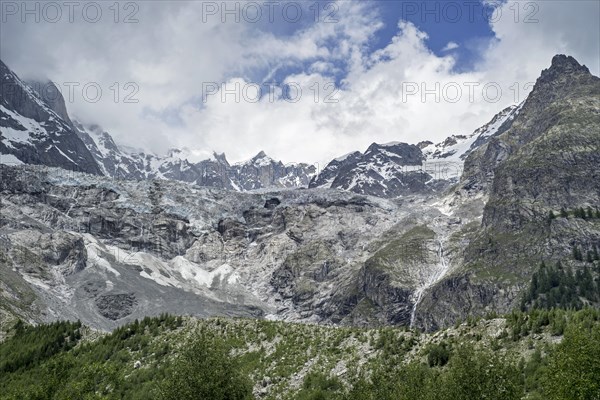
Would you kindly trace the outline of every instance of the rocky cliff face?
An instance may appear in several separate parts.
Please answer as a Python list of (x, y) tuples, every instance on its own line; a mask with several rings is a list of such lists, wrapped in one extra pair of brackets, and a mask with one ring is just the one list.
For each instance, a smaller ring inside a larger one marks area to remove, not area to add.
[(3, 178), (0, 190), (3, 207), (0, 265), (14, 277), (5, 283), (13, 300), (2, 299), (1, 304), (14, 312), (35, 320), (52, 320), (57, 315), (81, 319), (95, 326), (109, 328), (141, 316), (165, 311), (200, 315), (228, 315), (267, 316), (277, 319), (348, 324), (410, 324), (418, 299), (416, 293), (429, 284), (432, 275), (445, 273), (440, 246), (448, 232), (459, 227), (461, 223), (456, 217), (447, 218), (428, 200), (418, 197), (401, 201), (393, 201), (322, 189), (256, 193), (243, 193), (204, 188), (171, 181), (129, 181), (95, 177), (53, 168), (0, 166)]
[(230, 168), (229, 175), (232, 182), (243, 190), (250, 190), (274, 187), (288, 188), (301, 187), (307, 187), (311, 178), (316, 174), (316, 168), (312, 165), (300, 163), (294, 163), (285, 165), (280, 161), (276, 161), (267, 156), (262, 150), (254, 157), (246, 162), (235, 164)]
[(550, 68), (543, 71), (532, 92), (523, 106), (522, 115), (505, 134), (498, 137), (498, 141), (507, 151), (507, 161), (494, 167), (494, 180), (490, 190), (490, 200), (487, 205), (483, 223), (485, 227), (494, 226), (499, 229), (517, 227), (537, 217), (545, 217), (548, 211), (576, 207), (598, 206), (600, 195), (600, 139), (600, 78), (591, 75), (586, 67), (579, 65), (573, 57), (555, 56)]
[(64, 100), (58, 91), (54, 93), (55, 97), (53, 103), (58, 113), (42, 99), (38, 93), (22, 81), (0, 61), (0, 83), (1, 87), (0, 108), (0, 153), (4, 155), (6, 162), (40, 164), (96, 174), (101, 174), (101, 170), (84, 144), (77, 135), (69, 121), (63, 120), (60, 115), (60, 110), (64, 110)]
[(491, 311), (507, 312), (518, 303), (520, 292), (528, 283), (541, 261), (550, 262), (569, 260), (570, 266), (576, 270), (586, 265), (572, 261), (571, 251), (574, 246), (588, 251), (595, 245), (600, 245), (600, 226), (598, 220), (568, 217), (553, 218), (548, 215), (560, 215), (560, 209), (571, 210), (578, 208), (600, 209), (600, 80), (571, 57), (559, 55), (552, 60), (552, 66), (543, 72), (510, 127), (468, 156), (461, 184), (462, 193), (482, 193), (489, 198), (484, 208), (481, 227), (471, 234), (461, 258), (461, 268), (449, 278), (441, 282), (429, 293), (422, 311), (423, 324), (436, 327), (438, 323), (435, 316)]
[(36, 80), (38, 81), (27, 81), (26, 84), (37, 94), (38, 98), (43, 100), (43, 102), (65, 122), (69, 125), (74, 126), (68, 114), (64, 99), (58, 87), (52, 82), (48, 80), (42, 81)]
[[(539, 157), (549, 157), (561, 149), (561, 143), (570, 147), (573, 140), (583, 140), (582, 146), (598, 147), (598, 136), (593, 134), (597, 125), (597, 111), (598, 77), (591, 75), (587, 67), (580, 65), (574, 58), (562, 55), (558, 55), (553, 58), (551, 67), (543, 71), (534, 88), (522, 106), (519, 115), (504, 131), (502, 135), (497, 135), (470, 155), (465, 162), (465, 173), (462, 179), (464, 188), (473, 186), (487, 190), (494, 180), (495, 170), (509, 158), (518, 152), (531, 155), (533, 149), (540, 150)], [(562, 175), (569, 174), (574, 164), (564, 166)], [(565, 142), (544, 141), (549, 135)], [(583, 131), (578, 137), (567, 131)], [(589, 166), (588, 162), (583, 162), (584, 168)], [(547, 177), (554, 177), (551, 173)], [(570, 125), (579, 124), (579, 127)], [(558, 185), (564, 187), (563, 183)]]

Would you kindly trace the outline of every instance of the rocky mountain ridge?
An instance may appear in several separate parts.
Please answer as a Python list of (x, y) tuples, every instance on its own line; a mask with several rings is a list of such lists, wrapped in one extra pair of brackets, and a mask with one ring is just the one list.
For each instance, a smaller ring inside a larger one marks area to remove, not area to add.
[[(101, 174), (100, 169), (89, 151), (79, 138), (70, 121), (66, 121), (45, 102), (38, 93), (15, 75), (4, 63), (0, 61), (0, 84), (1, 88), (0, 109), (0, 154), (4, 155), (6, 162), (38, 164), (86, 172), (94, 174)], [(53, 102), (57, 110), (64, 109), (64, 102), (61, 97)]]
[[(5, 296), (1, 296), (1, 309), (34, 321), (54, 320), (57, 315), (78, 319), (106, 330), (146, 314), (172, 310), (201, 316), (226, 314), (342, 325), (402, 325), (434, 330), (470, 316), (514, 310), (541, 262), (560, 263), (574, 274), (589, 267), (588, 260), (572, 258), (574, 246), (585, 253), (600, 245), (600, 218), (576, 216), (564, 210), (600, 210), (600, 158), (600, 80), (571, 58), (557, 55), (523, 104), (503, 110), (488, 125), (463, 138), (458, 136), (440, 145), (395, 143), (370, 146), (365, 153), (356, 152), (333, 161), (312, 181), (309, 189), (240, 192), (170, 180), (126, 180), (38, 166), (1, 166), (0, 199), (4, 208), (0, 222), (0, 258)], [(263, 152), (246, 163), (228, 166), (245, 175), (251, 191), (257, 181), (273, 179), (267, 171), (266, 177), (254, 175), (254, 170), (274, 164)], [(428, 159), (446, 162), (448, 158), (465, 159), (465, 171), (458, 177), (439, 179), (428, 169)], [(109, 137), (86, 128), (93, 142), (113, 150)], [(188, 166), (173, 152), (171, 158), (183, 174)], [(213, 163), (226, 163), (225, 157), (215, 156)]]
[(167, 179), (191, 183), (198, 185), (242, 191), (270, 188), (293, 188), (306, 187), (316, 171), (316, 166), (300, 163), (285, 164), (272, 159), (261, 152), (247, 162), (230, 165), (224, 154), (213, 153), (211, 158), (193, 163), (180, 149), (172, 149), (164, 156), (124, 148), (116, 143), (110, 134), (97, 125), (86, 124), (69, 117), (64, 99), (58, 88), (50, 81), (37, 81), (23, 82), (3, 62), (0, 66), (0, 78), (2, 82), (2, 108), (0, 112), (0, 153), (5, 163), (14, 164), (24, 163), (57, 166), (74, 171), (80, 171), (101, 174), (118, 179)]
[[(38, 136), (44, 139), (55, 134), (55, 130), (66, 129), (72, 134), (67, 146), (86, 147), (82, 160), (65, 164), (63, 153), (53, 156), (44, 154), (49, 147), (27, 147), (17, 151), (14, 146), (19, 147), (26, 139), (26, 133), (16, 134), (9, 125), (23, 116), (8, 103), (6, 110), (14, 117), (1, 117), (0, 122), (4, 132), (1, 151), (6, 163), (29, 163), (63, 167), (77, 171), (100, 173), (118, 179), (168, 179), (204, 186), (243, 191), (276, 188), (331, 187), (363, 194), (385, 197), (393, 197), (415, 193), (440, 193), (460, 176), (464, 159), (469, 152), (483, 144), (500, 131), (500, 126), (505, 122), (509, 124), (518, 112), (518, 107), (510, 107), (495, 116), (493, 120), (470, 135), (453, 135), (441, 143), (425, 145), (421, 143), (417, 146), (404, 143), (373, 144), (362, 154), (358, 152), (332, 160), (321, 172), (313, 165), (301, 163), (284, 164), (272, 159), (262, 152), (246, 162), (230, 164), (224, 154), (213, 153), (210, 158), (195, 163), (182, 149), (172, 149), (164, 156), (119, 146), (108, 132), (98, 125), (83, 123), (69, 116), (60, 90), (50, 81), (39, 81), (23, 82), (3, 64), (3, 80), (9, 83), (11, 94), (14, 87), (19, 89), (19, 98), (26, 103), (36, 105), (46, 114), (52, 114), (60, 126), (51, 125), (38, 132)], [(33, 158), (25, 153), (43, 154)], [(73, 131), (80, 140), (73, 137)], [(60, 140), (68, 139), (59, 135)]]
[[(600, 221), (593, 218), (578, 218), (565, 210), (581, 209), (600, 210), (600, 78), (594, 76), (572, 57), (558, 55), (553, 58), (550, 68), (544, 70), (511, 126), (468, 155), (465, 161), (465, 170), (456, 192), (457, 198), (486, 198), (480, 227), (464, 234), (464, 243), (459, 268), (432, 288), (423, 299), (422, 315), (423, 325), (435, 328), (438, 324), (428, 316), (459, 312), (508, 311), (517, 304), (521, 293), (542, 261), (547, 263), (566, 262), (573, 263), (573, 248), (581, 248), (586, 252), (600, 245)], [(586, 263), (578, 262), (570, 267), (575, 271), (586, 267)]]
[(317, 175), (311, 181), (308, 187), (337, 188), (357, 193), (389, 198), (418, 193), (442, 193), (452, 184), (456, 183), (462, 174), (464, 161), (469, 154), (509, 128), (520, 110), (520, 106), (509, 106), (493, 117), (491, 121), (479, 128), (469, 135), (452, 135), (442, 142), (435, 144), (429, 141), (414, 145), (398, 142), (383, 144), (373, 143), (364, 153), (356, 152), (334, 159)]

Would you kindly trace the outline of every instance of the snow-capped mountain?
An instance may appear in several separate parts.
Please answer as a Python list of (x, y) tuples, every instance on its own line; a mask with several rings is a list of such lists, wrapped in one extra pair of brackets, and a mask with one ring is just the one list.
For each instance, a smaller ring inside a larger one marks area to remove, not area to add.
[(427, 141), (414, 145), (397, 142), (385, 144), (373, 144), (363, 153), (357, 151), (332, 160), (321, 173), (311, 181), (309, 187), (338, 188), (361, 194), (375, 195), (381, 197), (395, 197), (406, 194), (433, 192), (439, 191), (458, 180), (462, 173), (465, 158), (474, 150), (488, 142), (490, 138), (501, 134), (508, 129), (519, 112), (521, 106), (509, 106), (493, 117), (491, 121), (479, 128), (469, 135), (454, 135), (437, 144)]
[(231, 165), (224, 154), (213, 153), (211, 157), (197, 162), (190, 161), (191, 157), (188, 151), (180, 149), (170, 149), (165, 156), (124, 148), (115, 143), (110, 134), (97, 125), (85, 125), (75, 120), (75, 125), (79, 135), (101, 167), (104, 175), (122, 179), (136, 180), (145, 179), (165, 179), (191, 183), (196, 185), (243, 191), (274, 188), (289, 188), (306, 187), (317, 169), (313, 166), (306, 164), (292, 164), (286, 165), (269, 157), (262, 151), (250, 160)]
[(60, 91), (49, 81), (23, 82), (2, 63), (3, 88), (0, 121), (2, 140), (0, 146), (3, 162), (40, 164), (105, 175), (113, 178), (130, 180), (161, 179), (180, 181), (197, 185), (242, 191), (276, 188), (293, 188), (304, 187), (337, 188), (358, 193), (390, 198), (408, 194), (434, 192), (442, 190), (461, 176), (465, 158), (473, 151), (508, 129), (521, 107), (512, 106), (503, 110), (488, 123), (469, 135), (454, 135), (440, 143), (422, 142), (417, 145), (403, 143), (373, 144), (363, 153), (355, 152), (333, 160), (316, 177), (316, 167), (306, 164), (284, 164), (269, 157), (262, 151), (248, 161), (230, 164), (224, 154), (214, 153), (205, 160), (195, 161), (182, 149), (171, 149), (163, 156), (120, 146), (100, 125), (83, 123), (69, 117)]
[(521, 106), (511, 105), (494, 116), (491, 121), (480, 127), (469, 135), (453, 135), (449, 137), (442, 142), (435, 144), (429, 142), (425, 142), (431, 144), (421, 147), (427, 162), (438, 160), (457, 162), (463, 162), (468, 155), (475, 149), (484, 144), (492, 137), (499, 135), (508, 129), (514, 119), (518, 114)]
[(379, 144), (373, 143), (364, 153), (356, 152), (335, 159), (316, 177), (311, 182), (308, 187), (337, 188), (361, 194), (365, 194), (383, 197), (396, 197), (403, 194), (418, 193), (430, 190), (428, 184), (434, 178), (420, 168), (425, 158), (418, 146), (396, 142), (385, 144)]
[[(92, 155), (78, 136), (70, 121), (64, 119), (47, 103), (42, 99), (39, 93), (25, 83), (0, 60), (0, 82), (1, 86), (0, 109), (0, 154), (4, 163), (18, 163), (40, 164), (95, 174), (101, 174), (101, 170)], [(63, 97), (54, 100), (54, 105), (58, 111), (65, 108)]]
[(74, 124), (77, 133), (99, 165), (104, 175), (109, 176), (122, 178), (141, 179), (146, 178), (142, 172), (144, 161), (141, 157), (121, 151), (110, 135), (106, 132), (96, 125), (85, 126), (75, 119)]
[(273, 187), (291, 188), (298, 187), (307, 187), (311, 178), (316, 174), (316, 168), (312, 165), (301, 163), (293, 163), (285, 165), (280, 161), (273, 160), (262, 151), (251, 159), (245, 162), (237, 163), (232, 166), (230, 176), (232, 183), (236, 182), (238, 186), (241, 190), (249, 190)]
[(2, 85), (0, 108), (0, 148), (1, 162), (8, 164), (38, 164), (103, 175), (125, 180), (162, 179), (181, 181), (197, 185), (242, 191), (260, 189), (306, 187), (316, 172), (315, 166), (304, 164), (293, 164), (285, 165), (268, 157), (262, 152), (247, 162), (230, 165), (224, 154), (213, 153), (211, 157), (195, 163), (183, 149), (172, 149), (162, 156), (121, 146), (115, 142), (110, 134), (97, 124), (87, 124), (69, 117), (63, 97), (57, 87), (50, 81), (36, 81), (24, 82), (4, 64), (0, 62)]
[(78, 121), (74, 121), (78, 134), (101, 167), (104, 175), (120, 179), (132, 180), (153, 179), (164, 179), (182, 181), (198, 185), (230, 189), (235, 189), (226, 172), (230, 167), (224, 155), (215, 154), (212, 158), (195, 163), (188, 160), (188, 155), (185, 151), (178, 149), (170, 149), (164, 157), (138, 150), (122, 147), (116, 144), (110, 134), (97, 125), (85, 125)]

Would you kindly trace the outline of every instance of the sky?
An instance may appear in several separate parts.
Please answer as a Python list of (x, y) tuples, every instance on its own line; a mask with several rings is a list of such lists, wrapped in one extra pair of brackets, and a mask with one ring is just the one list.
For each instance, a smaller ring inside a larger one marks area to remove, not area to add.
[(326, 163), (329, 159), (357, 150), (364, 151), (371, 143), (440, 141), (453, 134), (469, 134), (507, 106), (523, 102), (543, 68), (548, 68), (555, 53), (572, 55), (595, 75), (600, 75), (600, 0), (491, 1), (487, 0), (435, 1), (286, 1), (243, 1), (155, 1), (39, 2), (1, 1), (0, 58), (23, 79), (52, 79), (62, 91), (69, 113), (81, 122), (99, 124), (121, 144), (163, 155), (170, 148), (187, 148), (193, 161), (208, 157), (213, 151), (226, 153), (229, 162), (243, 161), (262, 151), (284, 162)]

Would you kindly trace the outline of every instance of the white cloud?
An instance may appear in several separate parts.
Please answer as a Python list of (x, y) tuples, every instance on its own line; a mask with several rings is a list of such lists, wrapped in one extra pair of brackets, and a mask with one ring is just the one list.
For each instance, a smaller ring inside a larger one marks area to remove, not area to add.
[[(600, 72), (600, 2), (594, 1), (557, 1), (530, 2), (526, 9), (524, 3), (511, 1), (501, 5), (498, 20), (492, 24), (497, 40), (490, 43), (484, 54), (484, 61), (477, 67), (490, 77), (494, 76), (496, 80), (508, 80), (514, 82), (521, 82), (535, 80), (542, 69), (547, 68), (553, 55), (560, 53), (572, 55), (581, 63), (587, 65), (591, 72), (597, 76)], [(519, 14), (515, 14), (515, 9), (520, 10)]]
[[(437, 104), (431, 94), (423, 100), (420, 93), (402, 98), (402, 90), (409, 82), (425, 88), (455, 84), (460, 81), (477, 82), (481, 78), (476, 74), (456, 74), (452, 72), (454, 61), (451, 57), (440, 58), (428, 50), (425, 44), (426, 35), (411, 24), (402, 22), (399, 26), (399, 33), (387, 47), (369, 56), (361, 53), (346, 78), (344, 89), (337, 93), (338, 103), (325, 103), (325, 96), (331, 92), (324, 90), (329, 80), (318, 73), (292, 75), (287, 80), (301, 85), (303, 95), (298, 102), (272, 101), (265, 97), (258, 103), (228, 101), (224, 103), (219, 95), (211, 96), (203, 109), (186, 108), (185, 126), (192, 126), (202, 134), (202, 143), (208, 147), (213, 143), (236, 143), (235, 147), (219, 148), (235, 159), (244, 159), (256, 152), (259, 146), (269, 153), (288, 161), (301, 160), (325, 162), (334, 156), (358, 149), (364, 149), (373, 141), (384, 142), (398, 140), (413, 142), (436, 137), (436, 132), (441, 132), (440, 138), (463, 131), (464, 126), (473, 126), (491, 117), (489, 107), (470, 102), (466, 93), (454, 105), (441, 101)], [(320, 88), (320, 97), (315, 99), (315, 86)], [(193, 141), (193, 133), (186, 140)], [(243, 85), (245, 81), (236, 81)]]
[(458, 44), (452, 41), (451, 41), (446, 44), (446, 46), (441, 50), (444, 52), (445, 52), (457, 49), (460, 47)]
[[(270, 32), (269, 24), (223, 23), (216, 19), (202, 22), (202, 2), (141, 2), (137, 24), (90, 23), (58, 24), (1, 24), (2, 59), (20, 75), (46, 74), (58, 82), (98, 82), (105, 93), (98, 103), (81, 102), (81, 92), (76, 92), (76, 102), (67, 105), (70, 111), (86, 121), (99, 123), (123, 143), (160, 152), (169, 147), (189, 147), (197, 155), (213, 150), (226, 153), (231, 161), (246, 159), (263, 149), (269, 154), (284, 161), (325, 162), (333, 157), (355, 150), (364, 150), (371, 142), (441, 140), (450, 134), (471, 132), (504, 107), (526, 97), (528, 82), (534, 81), (556, 53), (571, 54), (598, 75), (600, 71), (598, 25), (599, 3), (588, 1), (537, 2), (536, 23), (525, 23), (526, 10), (522, 9), (517, 22), (514, 17), (514, 2), (502, 3), (498, 11), (503, 17), (492, 24), (496, 39), (481, 46), (482, 61), (471, 72), (456, 72), (454, 55), (438, 56), (429, 50), (426, 43), (427, 35), (409, 23), (399, 22), (397, 34), (386, 47), (371, 54), (367, 46), (382, 26), (375, 3), (339, 1), (338, 23), (316, 23), (283, 35)], [(219, 95), (209, 96), (205, 105), (199, 102), (204, 82), (223, 82), (244, 85), (257, 77), (269, 78), (291, 66), (305, 66), (305, 72), (288, 76), (286, 81), (301, 84), (303, 96), (295, 103), (263, 97), (260, 102), (221, 100)], [(114, 82), (119, 82), (120, 100), (131, 91), (124, 88), (125, 82), (134, 82), (139, 86), (138, 103), (126, 104), (112, 101)], [(327, 85), (344, 67), (348, 71), (336, 96), (337, 103), (323, 102), (332, 89)], [(485, 101), (483, 87), (487, 84), (492, 98), (496, 82), (503, 90), (498, 102)], [(438, 102), (432, 93), (422, 98), (423, 89), (446, 88), (446, 96)], [(454, 102), (447, 101), (459, 87), (463, 95)], [(455, 50), (459, 45), (450, 41), (443, 51)], [(475, 84), (474, 99), (469, 99), (469, 87)], [(407, 89), (418, 90), (415, 94), (407, 94)]]

